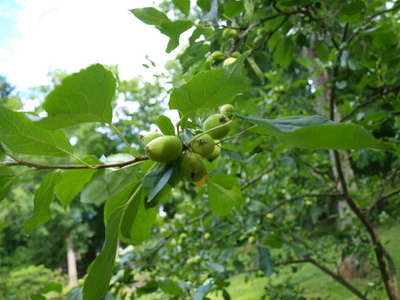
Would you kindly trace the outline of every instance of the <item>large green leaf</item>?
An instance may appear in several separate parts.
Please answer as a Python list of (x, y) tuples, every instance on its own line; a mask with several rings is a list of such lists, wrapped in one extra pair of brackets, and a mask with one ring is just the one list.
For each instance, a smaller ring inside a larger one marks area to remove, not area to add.
[(94, 122), (98, 122), (110, 124), (112, 120), (112, 108), (111, 103), (115, 94), (116, 82), (113, 74), (98, 63), (65, 78), (60, 85), (55, 88), (46, 98), (43, 107), (49, 115), (47, 117), (38, 122), (40, 126), (51, 129), (56, 129), (68, 127), (82, 123)]
[(190, 0), (172, 0), (172, 1), (176, 8), (180, 10), (180, 11), (186, 15), (189, 15), (190, 7)]
[(4, 166), (0, 166), (0, 201), (4, 199), (10, 191), (15, 177), (8, 169), (8, 168)]
[(140, 165), (136, 165), (130, 167), (115, 171), (112, 172), (104, 176), (98, 176), (91, 182), (87, 185), (81, 194), (81, 201), (87, 203), (100, 203), (107, 199), (112, 197), (116, 195), (134, 182), (137, 181), (140, 170)]
[(150, 202), (162, 189), (168, 182), (172, 176), (174, 170), (172, 165), (167, 165), (162, 167), (161, 167), (147, 173), (143, 178), (143, 188), (148, 198), (147, 201)]
[(123, 208), (121, 207), (114, 210), (108, 219), (106, 225), (105, 243), (102, 251), (91, 266), (88, 276), (86, 277), (83, 292), (83, 300), (88, 300), (101, 299), (103, 295), (107, 293), (113, 270), (117, 247), (119, 230), (123, 213)]
[[(95, 169), (81, 169), (75, 170), (71, 169), (62, 173), (62, 178), (56, 187), (56, 194), (58, 198), (63, 205), (65, 210), (69, 204), (80, 191), (84, 188), (87, 183), (91, 181), (92, 177), (95, 173), (100, 171)], [(82, 160), (89, 164), (102, 164), (96, 157), (89, 157)]]
[(184, 115), (191, 113), (203, 108), (214, 108), (222, 104), (230, 102), (234, 96), (249, 89), (242, 76), (242, 67), (244, 59), (249, 55), (249, 51), (238, 57), (238, 60), (233, 64), (225, 68), (220, 68), (213, 70), (200, 72), (183, 85), (173, 90), (169, 102), (169, 107), (172, 109), (177, 109)]
[(221, 216), (229, 214), (232, 208), (236, 206), (241, 202), (242, 198), (240, 186), (238, 182), (235, 178), (225, 174), (217, 174), (209, 177), (207, 181), (208, 185), (208, 195), (211, 207), (213, 213)]
[(167, 277), (161, 277), (158, 283), (159, 285), (159, 286), (163, 292), (173, 295), (183, 295), (183, 291), (181, 287), (171, 279)]
[(331, 121), (321, 116), (299, 116), (287, 117), (276, 119), (264, 119), (252, 117), (245, 117), (238, 114), (238, 117), (251, 122), (261, 127), (269, 133), (285, 142), (289, 143), (293, 146), (308, 149), (323, 149), (344, 150), (366, 148), (385, 150), (392, 146), (390, 143), (380, 141), (374, 138), (373, 135), (360, 126), (355, 124), (347, 124)]
[(291, 38), (289, 37), (283, 38), (285, 39), (280, 40), (276, 48), (273, 56), (273, 60), (275, 65), (279, 65), (282, 67), (287, 68), (290, 64), (293, 58), (294, 44)]
[(175, 128), (170, 118), (166, 117), (168, 116), (161, 115), (156, 119), (156, 123), (159, 128), (164, 135), (175, 135)]
[(72, 148), (67, 138), (63, 132), (52, 130), (47, 130), (37, 127), (34, 122), (29, 120), (24, 113), (15, 112), (4, 107), (0, 107), (0, 141), (11, 150), (18, 153), (35, 155), (50, 156), (66, 156), (73, 152)]
[(54, 191), (55, 187), (61, 178), (61, 172), (52, 172), (45, 177), (42, 182), (35, 194), (34, 201), (34, 211), (32, 217), (25, 222), (24, 227), (26, 233), (29, 234), (35, 227), (44, 223), (49, 220), (50, 216), (50, 205), (54, 198)]
[(257, 247), (256, 261), (257, 265), (258, 268), (263, 271), (266, 277), (270, 277), (272, 275), (273, 271), (273, 265), (269, 249), (262, 247)]
[(152, 25), (159, 26), (167, 22), (171, 22), (169, 18), (163, 13), (152, 7), (144, 7), (146, 8), (142, 8), (132, 9), (131, 11), (135, 16), (136, 17), (143, 22), (149, 25)]
[(164, 34), (171, 38), (170, 39), (167, 46), (166, 52), (169, 53), (176, 48), (179, 44), (179, 38), (181, 34), (193, 26), (193, 22), (186, 20), (179, 20), (172, 22), (164, 23), (160, 26), (157, 28)]

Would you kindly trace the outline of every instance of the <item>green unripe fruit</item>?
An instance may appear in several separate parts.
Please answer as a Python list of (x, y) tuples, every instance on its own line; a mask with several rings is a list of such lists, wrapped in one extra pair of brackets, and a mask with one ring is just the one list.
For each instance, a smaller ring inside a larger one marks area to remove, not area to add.
[(226, 104), (220, 107), (220, 113), (229, 117), (233, 117), (232, 116), (235, 111), (235, 107), (233, 105), (229, 104)]
[(174, 136), (161, 136), (149, 142), (145, 148), (145, 152), (148, 157), (152, 160), (158, 162), (171, 162), (177, 159), (180, 155), (182, 151), (182, 142), (178, 137)]
[(150, 132), (142, 134), (139, 136), (144, 145), (146, 145), (153, 140), (157, 138), (162, 136), (162, 134), (154, 132)]
[(238, 33), (236, 29), (231, 28), (227, 28), (223, 30), (222, 34), (222, 38), (224, 39), (228, 39), (236, 37)]
[(236, 51), (234, 52), (229, 56), (236, 58), (237, 58), (242, 54), (240, 52)]
[(206, 232), (203, 237), (206, 241), (207, 240), (210, 239), (211, 235), (209, 232)]
[(190, 147), (193, 152), (199, 154), (204, 157), (208, 157), (214, 150), (215, 145), (214, 140), (209, 134), (201, 134), (190, 143)]
[(260, 36), (256, 36), (253, 41), (254, 45), (257, 46), (261, 46), (264, 42), (264, 37)]
[(231, 127), (231, 123), (227, 123), (229, 122), (229, 118), (222, 114), (213, 114), (206, 119), (203, 124), (203, 131), (208, 131), (207, 133), (214, 139), (221, 139), (226, 136), (229, 132)]
[(220, 155), (221, 151), (221, 142), (220, 144), (219, 140), (215, 140), (215, 145), (214, 150), (207, 158), (211, 163), (214, 160)]
[(223, 52), (219, 51), (216, 51), (212, 53), (211, 56), (213, 59), (214, 60), (222, 60), (226, 58), (226, 56)]
[(231, 57), (227, 58), (225, 61), (224, 59), (223, 66), (224, 67), (226, 67), (236, 62), (237, 60), (237, 59), (233, 57)]
[(192, 183), (199, 186), (203, 185), (207, 177), (207, 169), (203, 158), (200, 154), (190, 152), (183, 155), (183, 158), (181, 159), (180, 166), (181, 175), (187, 180)]
[(257, 35), (260, 37), (264, 37), (268, 34), (268, 30), (266, 28), (262, 27), (261, 27), (257, 29)]

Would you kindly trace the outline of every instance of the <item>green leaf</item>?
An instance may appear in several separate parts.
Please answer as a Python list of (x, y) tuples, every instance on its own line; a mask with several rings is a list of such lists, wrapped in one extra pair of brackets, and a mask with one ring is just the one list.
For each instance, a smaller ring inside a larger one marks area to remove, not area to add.
[(196, 292), (192, 294), (192, 299), (195, 300), (203, 300), (205, 295), (209, 292), (214, 288), (214, 285), (208, 280), (206, 280), (203, 284), (203, 285), (197, 288)]
[(293, 58), (294, 44), (291, 38), (290, 37), (286, 37), (279, 42), (276, 48), (273, 56), (273, 60), (275, 65), (279, 65), (284, 68), (287, 68), (290, 64)]
[(67, 138), (63, 132), (59, 131), (47, 130), (37, 127), (34, 122), (29, 120), (24, 113), (14, 112), (4, 107), (0, 107), (0, 141), (11, 150), (18, 153), (35, 155), (50, 156), (67, 156), (73, 152), (72, 148)]
[(58, 129), (73, 126), (81, 123), (98, 122), (110, 124), (112, 121), (112, 108), (111, 103), (115, 94), (116, 86), (116, 82), (112, 73), (99, 64), (95, 64), (65, 78), (60, 85), (55, 88), (46, 98), (43, 107), (49, 115), (37, 123), (41, 126), (50, 129)]
[(215, 263), (211, 262), (207, 262), (209, 261), (205, 262), (205, 265), (209, 268), (219, 273), (223, 273), (225, 271), (224, 267), (220, 264)]
[(173, 124), (169, 117), (162, 115), (156, 119), (156, 123), (159, 128), (164, 135), (175, 135), (175, 129)]
[(233, 18), (244, 11), (244, 5), (243, 1), (233, 1), (225, 4), (223, 8), (224, 14), (226, 16), (229, 18)]
[(105, 202), (104, 213), (104, 222), (106, 223), (108, 219), (111, 215), (113, 211), (119, 207), (120, 207), (124, 206), (132, 195), (135, 189), (137, 188), (138, 182), (133, 182), (133, 183), (120, 192), (114, 196), (110, 198)]
[(183, 295), (183, 291), (181, 287), (176, 283), (172, 280), (168, 278), (164, 277), (163, 277), (159, 280), (158, 284), (162, 291), (169, 294), (174, 295), (179, 295), (177, 296)]
[(273, 265), (269, 249), (262, 247), (257, 247), (256, 260), (257, 267), (262, 271), (263, 271), (266, 277), (270, 277), (272, 275), (273, 271)]
[(325, 41), (316, 40), (315, 50), (317, 55), (321, 60), (328, 60), (329, 58), (330, 51), (328, 46)]
[[(69, 204), (80, 191), (84, 188), (87, 183), (91, 181), (92, 177), (95, 173), (100, 171), (95, 169), (79, 169), (77, 170), (69, 170), (62, 173), (62, 178), (56, 187), (56, 193), (57, 197), (63, 205), (66, 210)], [(90, 165), (97, 164), (102, 164), (96, 157), (89, 157), (82, 160)], [(83, 163), (77, 163), (77, 165), (81, 165)]]
[(360, 126), (355, 124), (347, 124), (331, 121), (321, 116), (295, 116), (276, 119), (264, 119), (252, 117), (245, 117), (237, 114), (238, 117), (251, 122), (261, 127), (269, 133), (283, 141), (288, 143), (296, 147), (315, 150), (322, 149), (345, 150), (367, 148), (385, 150), (392, 146), (390, 143), (380, 141), (374, 138), (373, 135)]
[(101, 299), (102, 296), (107, 293), (113, 270), (118, 241), (118, 235), (124, 208), (116, 208), (107, 221), (106, 225), (105, 242), (104, 247), (100, 254), (93, 263), (88, 275), (85, 280), (83, 291), (83, 300)]
[(152, 25), (159, 26), (167, 22), (171, 22), (169, 18), (163, 13), (152, 7), (147, 7), (143, 8), (139, 8), (130, 10), (135, 16), (136, 17), (143, 22), (149, 25)]
[(50, 282), (40, 291), (43, 293), (47, 293), (53, 291), (60, 293), (62, 292), (63, 285), (61, 283), (55, 282)]
[(209, 177), (207, 181), (208, 185), (208, 194), (211, 207), (213, 213), (221, 216), (229, 214), (232, 208), (236, 206), (241, 202), (242, 198), (240, 186), (237, 179), (225, 174), (216, 174)]
[(45, 176), (40, 186), (35, 194), (34, 201), (34, 211), (32, 217), (25, 222), (24, 227), (26, 233), (30, 234), (33, 229), (37, 226), (42, 224), (48, 221), (50, 217), (50, 205), (54, 198), (54, 191), (55, 187), (61, 178), (61, 172), (53, 172)]
[(12, 174), (11, 173), (8, 168), (4, 166), (0, 166), (0, 202), (6, 197), (11, 190), (13, 182), (15, 178), (16, 177)]
[(171, 165), (168, 165), (161, 167), (154, 170), (146, 174), (143, 178), (142, 182), (144, 191), (148, 197), (147, 201), (150, 202), (162, 189), (168, 182), (170, 179), (173, 173), (173, 166)]
[(66, 300), (82, 300), (83, 298), (83, 287), (77, 287), (73, 289), (68, 293), (68, 296)]
[(180, 11), (186, 15), (189, 15), (190, 9), (190, 0), (172, 0), (172, 1), (176, 8), (180, 10)]
[(265, 78), (264, 74), (260, 68), (257, 64), (254, 58), (252, 57), (248, 57), (247, 60), (250, 66), (256, 75), (262, 85), (266, 84), (265, 83)]
[(176, 48), (179, 44), (179, 38), (181, 34), (193, 26), (193, 22), (186, 20), (180, 20), (172, 22), (164, 23), (158, 27), (159, 30), (170, 38), (169, 42), (167, 46), (166, 52), (169, 53)]
[(201, 72), (194, 76), (185, 84), (173, 90), (169, 102), (169, 109), (177, 109), (184, 115), (192, 113), (203, 108), (214, 108), (231, 101), (234, 96), (249, 89), (242, 77), (242, 68), (243, 62), (250, 53), (246, 52), (238, 58), (236, 62), (226, 68), (219, 68), (214, 70)]
[(255, 0), (244, 0), (244, 2), (245, 14), (243, 20), (244, 18), (244, 23), (249, 23), (251, 20), (254, 14), (255, 6)]
[(46, 296), (45, 298), (42, 294), (33, 294), (31, 295), (30, 296), (30, 300), (46, 300)]
[[(132, 204), (133, 208), (127, 216), (128, 216), (134, 219), (130, 221), (131, 226), (130, 231), (130, 237), (131, 238), (127, 239), (121, 236), (121, 240), (126, 243), (134, 245), (139, 245), (145, 241), (151, 233), (151, 229), (157, 215), (158, 211), (158, 205), (152, 208), (146, 209), (145, 202), (145, 198), (143, 193), (141, 193), (141, 197), (137, 199), (140, 200)], [(129, 225), (127, 221), (124, 225), (125, 226)], [(126, 231), (128, 228), (123, 229)]]
[(104, 176), (96, 176), (94, 180), (88, 184), (81, 194), (81, 201), (85, 203), (100, 203), (107, 199), (112, 197), (116, 195), (138, 179), (138, 175), (140, 170), (139, 164), (134, 166), (128, 167), (120, 170), (114, 171)]
[(6, 152), (2, 145), (0, 143), (0, 155), (2, 155), (6, 153)]
[[(219, 22), (218, 13), (218, 0), (209, 0), (204, 2), (207, 2), (207, 5), (204, 6), (206, 6), (210, 7), (210, 9), (207, 13), (203, 15), (202, 20), (203, 21), (209, 21), (215, 24), (216, 24)], [(200, 5), (199, 1), (198, 3), (199, 7)], [(203, 9), (204, 5), (201, 6)]]
[(121, 223), (120, 233), (123, 239), (128, 240), (130, 239), (131, 235), (131, 230), (135, 221), (137, 214), (139, 208), (140, 202), (144, 196), (142, 192), (142, 186), (139, 182), (134, 188), (126, 205), (124, 205), (124, 210), (123, 217)]

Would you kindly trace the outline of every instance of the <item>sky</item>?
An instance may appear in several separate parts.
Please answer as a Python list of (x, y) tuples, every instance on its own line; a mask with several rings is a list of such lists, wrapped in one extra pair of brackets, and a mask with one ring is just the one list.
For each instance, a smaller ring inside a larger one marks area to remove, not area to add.
[[(94, 63), (119, 66), (120, 78), (128, 80), (138, 75), (142, 75), (148, 78), (162, 71), (165, 60), (175, 58), (176, 52), (166, 55), (165, 50), (169, 39), (152, 26), (147, 25), (136, 19), (129, 9), (154, 5), (154, 1), (148, 0), (141, 1), (137, 0), (0, 0), (0, 75), (5, 75), (8, 82), (15, 86), (18, 91), (26, 92), (29, 88), (47, 84), (51, 81), (47, 74), (54, 70), (61, 69), (69, 73), (76, 72)], [(156, 63), (156, 68), (147, 69), (141, 64), (150, 64), (146, 59), (146, 55)]]

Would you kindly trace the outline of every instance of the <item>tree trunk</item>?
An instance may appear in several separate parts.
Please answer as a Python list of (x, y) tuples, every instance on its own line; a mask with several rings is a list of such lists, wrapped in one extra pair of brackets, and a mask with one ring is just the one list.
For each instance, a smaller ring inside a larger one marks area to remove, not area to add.
[(66, 243), (67, 255), (68, 275), (68, 287), (73, 287), (78, 285), (77, 267), (76, 260), (76, 256), (73, 243), (72, 236), (70, 232), (69, 231), (66, 235)]

